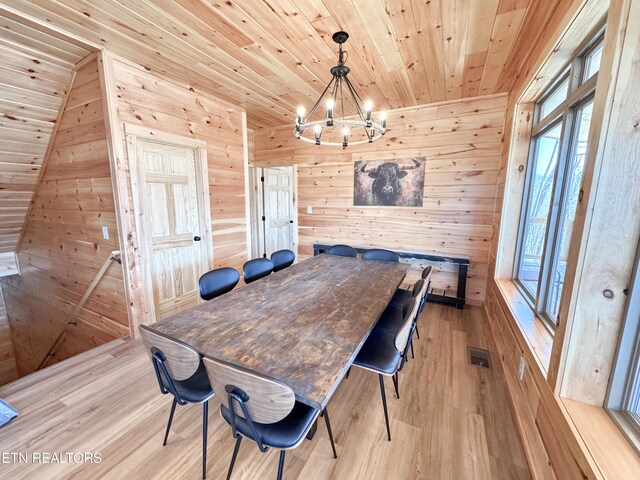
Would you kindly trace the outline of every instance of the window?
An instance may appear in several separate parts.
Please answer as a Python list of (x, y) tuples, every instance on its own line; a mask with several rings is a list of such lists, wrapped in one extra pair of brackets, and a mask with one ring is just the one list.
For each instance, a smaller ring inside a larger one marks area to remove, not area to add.
[(631, 442), (640, 452), (640, 248), (638, 249), (625, 315), (625, 319), (621, 330), (619, 343), (610, 383), (606, 406), (610, 414)]
[(518, 238), (514, 279), (531, 302), (537, 312), (553, 328), (557, 322), (570, 242), (583, 174), (598, 71), (602, 52), (603, 36), (602, 32), (574, 58), (569, 66), (537, 101)]

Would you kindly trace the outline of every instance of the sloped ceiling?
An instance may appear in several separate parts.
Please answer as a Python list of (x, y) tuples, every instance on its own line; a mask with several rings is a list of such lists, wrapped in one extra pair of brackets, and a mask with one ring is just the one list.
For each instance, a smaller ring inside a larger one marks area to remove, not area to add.
[(54, 36), (19, 21), (10, 15), (0, 14), (0, 252), (15, 251), (16, 247), (38, 179), (53, 127), (71, 77), (74, 64), (88, 55), (90, 51), (60, 36)]
[(98, 46), (244, 107), (251, 127), (280, 125), (290, 122), (298, 104), (312, 105), (330, 77), (329, 70), (336, 63), (336, 46), (330, 38), (335, 31), (346, 30), (352, 35), (346, 46), (352, 79), (362, 93), (373, 100), (377, 108), (402, 107), (490, 94), (505, 90), (514, 71), (504, 69), (511, 59), (518, 60), (534, 42), (538, 31), (543, 31), (544, 21), (531, 23), (537, 31), (526, 33), (524, 42), (517, 42), (527, 15), (535, 13), (542, 18), (552, 14), (560, 0), (251, 0), (238, 1), (178, 0), (95, 1), (89, 0), (0, 0), (0, 5), (71, 34), (93, 45)]

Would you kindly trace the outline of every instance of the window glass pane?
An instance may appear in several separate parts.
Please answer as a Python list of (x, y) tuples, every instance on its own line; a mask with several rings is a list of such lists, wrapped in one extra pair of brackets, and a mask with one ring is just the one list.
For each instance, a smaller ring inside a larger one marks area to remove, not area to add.
[(555, 88), (553, 92), (544, 100), (540, 106), (540, 120), (544, 118), (563, 102), (567, 98), (568, 88), (569, 82), (567, 78)]
[(555, 242), (555, 249), (548, 292), (546, 310), (551, 319), (557, 322), (558, 309), (565, 275), (569, 244), (574, 222), (584, 168), (587, 146), (587, 142), (593, 107), (593, 100), (576, 110), (573, 136), (574, 140), (573, 149), (568, 159), (562, 209), (559, 218), (559, 227)]
[(521, 251), (520, 266), (518, 278), (527, 291), (535, 298), (537, 291), (543, 251), (555, 174), (559, 152), (561, 128), (560, 123), (548, 131), (538, 137), (537, 136), (532, 166), (533, 170), (531, 174), (530, 193), (527, 207)]
[(598, 46), (587, 55), (584, 60), (584, 64), (582, 80), (584, 82), (590, 78), (599, 71), (601, 60), (603, 48), (603, 43), (601, 42)]

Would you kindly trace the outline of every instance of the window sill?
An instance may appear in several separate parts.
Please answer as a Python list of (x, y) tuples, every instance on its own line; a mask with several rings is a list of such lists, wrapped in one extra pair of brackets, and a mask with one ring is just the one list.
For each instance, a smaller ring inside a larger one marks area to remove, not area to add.
[(594, 471), (600, 474), (600, 478), (607, 479), (627, 479), (636, 478), (640, 469), (640, 457), (612, 419), (603, 408), (564, 398), (556, 397), (576, 437), (581, 441), (583, 449), (594, 462)]
[(537, 364), (546, 379), (550, 360), (553, 343), (553, 336), (545, 324), (543, 320), (538, 317), (531, 308), (529, 304), (516, 285), (512, 280), (496, 279), (495, 282), (501, 294), (501, 299), (509, 310), (515, 320), (518, 327), (528, 345)]

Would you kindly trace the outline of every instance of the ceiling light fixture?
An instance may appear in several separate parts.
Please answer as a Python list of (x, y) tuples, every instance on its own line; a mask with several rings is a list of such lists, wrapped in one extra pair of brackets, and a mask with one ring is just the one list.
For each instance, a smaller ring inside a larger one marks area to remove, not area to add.
[[(306, 109), (302, 106), (298, 108), (296, 117), (295, 128), (293, 133), (295, 137), (305, 142), (317, 145), (338, 146), (345, 147), (375, 142), (385, 134), (386, 126), (386, 115), (383, 111), (378, 115), (379, 123), (373, 122), (373, 103), (369, 100), (363, 102), (348, 78), (349, 68), (345, 65), (348, 55), (342, 47), (349, 37), (348, 33), (341, 31), (333, 34), (332, 39), (339, 45), (338, 64), (331, 69), (332, 78), (315, 104), (305, 118)], [(336, 127), (342, 127), (342, 142), (322, 141), (321, 138), (325, 129), (332, 129)], [(365, 139), (348, 142), (352, 127), (363, 127), (366, 135)], [(322, 103), (326, 108), (326, 117), (319, 119), (312, 119)], [(345, 117), (345, 102), (348, 110), (350, 102), (355, 108), (355, 115), (351, 115), (351, 118)], [(313, 137), (304, 135), (307, 130), (313, 130)], [(339, 115), (336, 115), (338, 109)]]

